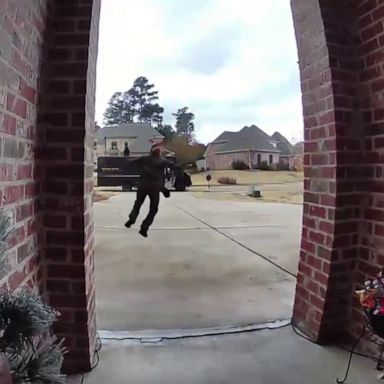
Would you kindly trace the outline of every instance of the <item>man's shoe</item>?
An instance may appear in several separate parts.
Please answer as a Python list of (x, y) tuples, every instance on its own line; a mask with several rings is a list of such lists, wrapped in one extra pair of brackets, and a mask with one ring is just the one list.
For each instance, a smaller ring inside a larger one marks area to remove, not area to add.
[(148, 236), (148, 230), (144, 228), (141, 228), (139, 232), (139, 234), (145, 238), (149, 237)]
[(163, 194), (165, 198), (170, 198), (170, 191), (166, 188), (165, 187), (162, 191)]
[(129, 220), (125, 223), (125, 227), (128, 228), (130, 228), (133, 224), (134, 223), (130, 220)]

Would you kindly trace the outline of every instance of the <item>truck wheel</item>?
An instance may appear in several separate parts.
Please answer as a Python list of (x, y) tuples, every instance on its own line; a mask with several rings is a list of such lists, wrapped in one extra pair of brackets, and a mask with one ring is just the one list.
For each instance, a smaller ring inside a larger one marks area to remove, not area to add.
[(128, 192), (132, 191), (132, 186), (131, 184), (127, 182), (128, 183), (124, 183), (122, 187), (122, 191), (124, 192)]
[(175, 187), (175, 190), (179, 192), (185, 192), (186, 190), (186, 186), (184, 185), (179, 185)]

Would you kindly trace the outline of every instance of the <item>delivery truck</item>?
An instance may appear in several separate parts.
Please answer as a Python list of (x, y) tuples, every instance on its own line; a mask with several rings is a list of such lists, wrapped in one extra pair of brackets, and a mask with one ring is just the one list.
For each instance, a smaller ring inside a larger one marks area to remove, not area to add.
[[(141, 171), (139, 166), (131, 161), (135, 158), (113, 156), (109, 157), (98, 157), (97, 174), (97, 187), (121, 187), (123, 191), (130, 191), (137, 188), (141, 175)], [(169, 189), (173, 189), (177, 191), (186, 191), (186, 189), (192, 185), (190, 176), (181, 168), (178, 170), (173, 170), (169, 168), (164, 170), (164, 186)]]

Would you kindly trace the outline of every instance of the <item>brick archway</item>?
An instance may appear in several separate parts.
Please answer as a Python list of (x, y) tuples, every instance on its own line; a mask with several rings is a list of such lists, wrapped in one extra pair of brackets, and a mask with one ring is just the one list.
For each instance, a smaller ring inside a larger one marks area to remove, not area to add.
[(342, 336), (355, 335), (360, 323), (360, 309), (354, 306), (353, 292), (357, 285), (361, 286), (366, 278), (375, 274), (378, 266), (384, 266), (384, 229), (382, 224), (384, 217), (384, 121), (383, 94), (384, 0), (341, 1), (293, 0), (292, 5), (299, 51), (305, 130), (305, 189), (302, 242), (293, 321), (314, 340), (320, 342), (332, 341)]
[[(4, 67), (0, 79), (1, 144), (7, 145), (2, 154), (2, 205), (14, 213), (18, 231), (10, 254), (16, 256), (8, 273), (3, 274), (1, 282), (12, 288), (36, 281), (48, 301), (63, 313), (56, 330), (59, 336), (66, 337), (69, 350), (65, 363), (67, 372), (82, 372), (90, 369), (95, 342), (95, 303), (93, 269), (92, 166), (95, 78), (100, 0), (42, 0), (29, 6), (27, 13), (13, 0), (4, 0), (0, 6), (7, 30), (0, 32), (7, 38), (0, 41), (0, 65)], [(354, 287), (374, 272), (377, 265), (384, 265), (384, 119), (383, 94), (384, 0), (379, 0), (291, 0), (299, 49), (305, 129), (305, 188), (302, 244), (293, 321), (315, 341), (322, 342), (333, 339), (343, 331), (354, 335), (358, 326), (359, 311), (353, 307), (352, 294)], [(25, 154), (26, 147), (35, 149), (35, 156)], [(37, 103), (36, 90), (40, 96)]]

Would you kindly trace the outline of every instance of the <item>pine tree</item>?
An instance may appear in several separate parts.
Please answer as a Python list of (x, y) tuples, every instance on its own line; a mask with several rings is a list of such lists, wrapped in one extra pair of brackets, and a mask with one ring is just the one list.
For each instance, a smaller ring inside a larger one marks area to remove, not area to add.
[(195, 129), (193, 121), (195, 117), (195, 115), (191, 112), (189, 112), (189, 108), (187, 107), (183, 107), (185, 108), (178, 109), (178, 111), (174, 114), (172, 115), (176, 117), (176, 133), (180, 136), (184, 136), (189, 141), (187, 142), (192, 142), (194, 138), (194, 131)]
[(116, 92), (111, 98), (108, 103), (108, 106), (104, 114), (104, 122), (106, 125), (115, 126), (125, 123), (136, 122), (152, 123), (155, 127), (161, 125), (163, 119), (162, 115), (165, 109), (157, 103), (158, 97), (158, 91), (154, 90), (154, 84), (150, 84), (146, 77), (141, 76), (136, 79), (130, 89), (124, 92)]
[(173, 136), (175, 133), (175, 132), (172, 126), (168, 124), (164, 124), (164, 125), (161, 124), (156, 128), (158, 132), (164, 136), (166, 141), (170, 141)]
[[(57, 318), (57, 314), (54, 310), (44, 303), (36, 292), (24, 290), (18, 293), (11, 293), (7, 291), (0, 292), (0, 353), (6, 356), (10, 366), (13, 384), (62, 384), (66, 383), (65, 376), (60, 373), (63, 360), (64, 349), (61, 342), (57, 342), (56, 338), (50, 335), (50, 328)], [(4, 212), (0, 210), (0, 253), (2, 257), (6, 249), (6, 240), (9, 234), (10, 222)]]
[(151, 123), (153, 126), (158, 127), (162, 124), (163, 118), (162, 113), (164, 112), (164, 108), (162, 107), (157, 103), (155, 104), (146, 104), (143, 109), (141, 117), (141, 121), (144, 122)]
[[(154, 84), (150, 84), (146, 77), (140, 76), (135, 80), (132, 88), (128, 91), (135, 103), (134, 106), (135, 114), (139, 122), (148, 122), (153, 114), (158, 112), (158, 109), (153, 109), (154, 104), (153, 103), (158, 100), (158, 91), (154, 91)], [(157, 103), (156, 105), (161, 108)]]
[(132, 107), (129, 92), (116, 92), (111, 98), (108, 103), (108, 106), (104, 114), (104, 124), (111, 126), (116, 126), (125, 123), (133, 122), (134, 114), (135, 113)]

